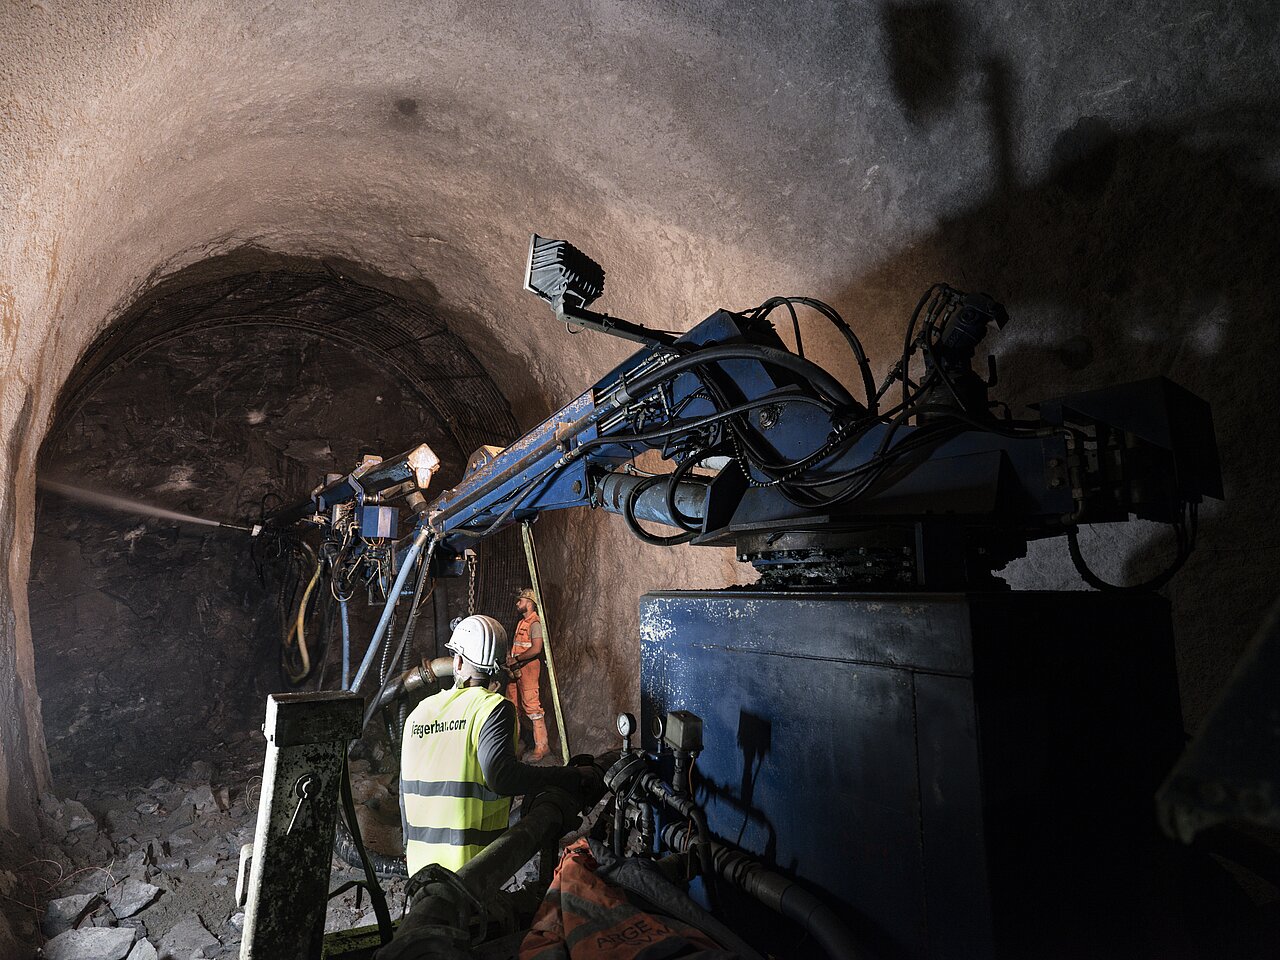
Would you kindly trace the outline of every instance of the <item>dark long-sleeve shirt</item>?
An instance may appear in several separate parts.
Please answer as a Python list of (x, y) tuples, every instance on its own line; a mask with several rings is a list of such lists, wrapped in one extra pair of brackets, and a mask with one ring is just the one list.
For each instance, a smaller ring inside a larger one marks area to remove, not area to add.
[(520, 762), (515, 756), (515, 714), (513, 705), (506, 699), (488, 715), (478, 734), (478, 761), (489, 788), (500, 795), (515, 796), (531, 794), (550, 786), (556, 786), (576, 795), (582, 782), (579, 774), (573, 769), (565, 767), (537, 767)]

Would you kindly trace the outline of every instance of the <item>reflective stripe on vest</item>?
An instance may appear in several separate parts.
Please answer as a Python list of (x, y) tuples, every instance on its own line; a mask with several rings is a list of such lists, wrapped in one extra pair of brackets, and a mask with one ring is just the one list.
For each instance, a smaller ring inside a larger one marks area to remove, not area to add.
[(429, 863), (438, 863), (451, 870), (457, 870), (504, 832), (509, 822), (510, 798), (500, 796), (489, 788), (478, 763), (478, 740), (480, 729), (504, 697), (477, 686), (444, 690), (425, 699), (408, 717), (403, 737), (400, 796), (404, 819), (407, 866), (410, 876)]

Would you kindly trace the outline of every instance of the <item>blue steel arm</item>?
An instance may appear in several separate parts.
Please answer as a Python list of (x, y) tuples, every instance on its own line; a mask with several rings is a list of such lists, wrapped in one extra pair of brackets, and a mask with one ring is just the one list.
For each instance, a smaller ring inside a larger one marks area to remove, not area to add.
[[(595, 478), (630, 460), (645, 449), (666, 449), (672, 441), (688, 443), (690, 435), (680, 425), (717, 413), (718, 407), (704, 392), (704, 382), (714, 380), (731, 403), (785, 405), (801, 399), (809, 405), (792, 419), (787, 432), (776, 439), (777, 452), (790, 456), (811, 452), (826, 442), (833, 428), (830, 410), (858, 406), (826, 372), (787, 352), (771, 325), (755, 323), (726, 311), (717, 311), (672, 344), (639, 351), (566, 406), (492, 458), (471, 469), (456, 487), (446, 491), (429, 507), (426, 523), (453, 550), (471, 545), (506, 525), (547, 510), (593, 504)], [(806, 368), (819, 385), (775, 367), (785, 360)], [(651, 431), (669, 427), (670, 436), (634, 440), (639, 422)], [(709, 362), (697, 372), (689, 363), (701, 354), (729, 357)], [(687, 368), (665, 379), (662, 369), (672, 363)], [(619, 443), (607, 443), (610, 436), (619, 436)]]

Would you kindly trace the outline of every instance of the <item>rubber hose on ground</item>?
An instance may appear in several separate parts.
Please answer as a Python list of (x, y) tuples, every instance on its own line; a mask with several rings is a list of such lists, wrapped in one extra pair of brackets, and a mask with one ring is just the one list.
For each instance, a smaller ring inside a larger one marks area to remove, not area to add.
[[(345, 823), (339, 817), (335, 836), (334, 851), (343, 862), (355, 869), (362, 869), (362, 863), (353, 839)], [(366, 852), (377, 876), (383, 878), (407, 877), (407, 867), (404, 859), (384, 856), (366, 848)]]

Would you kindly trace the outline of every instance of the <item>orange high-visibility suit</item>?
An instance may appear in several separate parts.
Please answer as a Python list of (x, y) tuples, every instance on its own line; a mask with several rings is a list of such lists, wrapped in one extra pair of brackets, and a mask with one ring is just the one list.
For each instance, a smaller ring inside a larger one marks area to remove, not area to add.
[(535, 749), (534, 759), (540, 758), (549, 752), (548, 734), (540, 698), (541, 664), (541, 653), (544, 636), (543, 629), (538, 613), (532, 611), (521, 619), (516, 628), (511, 647), (511, 655), (519, 664), (514, 670), (516, 681), (507, 686), (506, 696), (531, 722), (534, 731)]

